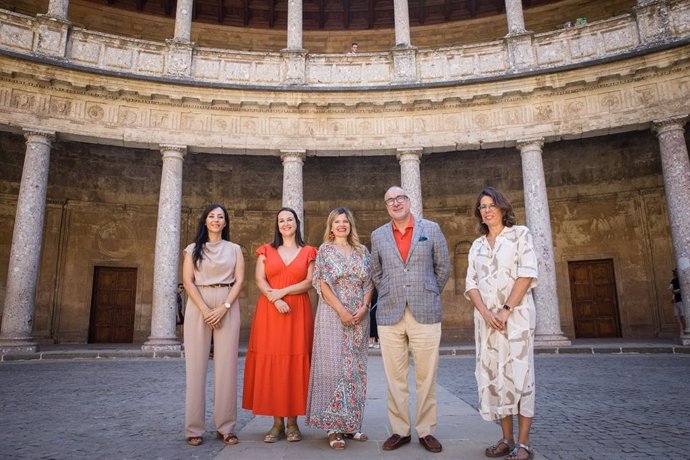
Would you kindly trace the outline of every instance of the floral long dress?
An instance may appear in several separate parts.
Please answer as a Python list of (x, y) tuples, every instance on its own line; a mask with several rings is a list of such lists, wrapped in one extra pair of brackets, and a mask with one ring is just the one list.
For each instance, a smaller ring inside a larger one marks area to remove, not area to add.
[(474, 310), (476, 350), (476, 365), (475, 376), (477, 381), (480, 413), (485, 420), (497, 420), (509, 415), (534, 416), (535, 402), (535, 381), (533, 351), (536, 314), (532, 291), (537, 283), (538, 263), (528, 227), (517, 226), (505, 227), (497, 237), (492, 249), (485, 236), (477, 238), (470, 249), (465, 296), (470, 289), (478, 289), (483, 300), (489, 310), (499, 313), (506, 301), (518, 277), (533, 278), (532, 284), (519, 305), (515, 306), (507, 321), (505, 330), (501, 331), (491, 328), (484, 320), (478, 310)]
[(353, 251), (348, 260), (333, 246), (325, 242), (319, 249), (316, 259), (313, 283), (319, 295), (315, 326), (306, 421), (311, 427), (345, 433), (360, 432), (366, 399), (369, 315), (365, 315), (362, 322), (354, 326), (343, 326), (337, 313), (324, 301), (319, 282), (325, 281), (347, 310), (353, 313), (363, 305), (365, 293), (373, 288), (371, 280), (369, 251), (363, 247), (361, 251)]

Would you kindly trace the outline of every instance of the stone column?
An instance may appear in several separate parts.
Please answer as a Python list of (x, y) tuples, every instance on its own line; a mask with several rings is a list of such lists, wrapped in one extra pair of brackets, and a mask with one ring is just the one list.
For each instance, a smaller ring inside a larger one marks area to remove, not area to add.
[(181, 351), (181, 345), (176, 336), (176, 290), (178, 279), (182, 193), (183, 160), (187, 150), (185, 146), (177, 145), (159, 145), (163, 160), (160, 190), (154, 261), (153, 288), (153, 297), (151, 317), (151, 333), (147, 342), (143, 344), (142, 350), (150, 352), (169, 351)]
[(505, 4), (508, 26), (508, 35), (518, 35), (526, 32), (522, 4), (521, 0), (505, 0)]
[(166, 40), (168, 47), (168, 58), (166, 62), (166, 73), (171, 76), (176, 77), (190, 77), (192, 67), (193, 45), (191, 37), (193, 0), (178, 0), (177, 4), (174, 35), (174, 38)]
[(542, 156), (543, 139), (532, 139), (517, 142), (517, 147), (521, 153), (523, 177), (525, 206), (527, 225), (531, 231), (538, 260), (538, 284), (534, 291), (536, 307), (536, 319), (535, 346), (541, 347), (562, 346), (568, 346), (572, 344), (563, 333), (561, 329), (557, 290), (556, 275), (550, 217)]
[(301, 222), (301, 230), (303, 233), (304, 227), (303, 181), (303, 165), (307, 151), (303, 149), (285, 149), (280, 151), (283, 165), (283, 183), (282, 206), (291, 208), (296, 211)]
[(301, 51), (303, 48), (303, 9), (302, 0), (288, 0), (288, 7), (287, 30), (287, 50), (294, 51)]
[(25, 157), (18, 199), (9, 261), (5, 299), (0, 332), (0, 352), (8, 353), (36, 352), (38, 348), (32, 337), (32, 326), (35, 309), (35, 297), (40, 265), (40, 260), (45, 213), (50, 153), (55, 134), (51, 132), (25, 129), (26, 146)]
[(690, 162), (688, 156), (688, 150), (684, 136), (684, 126), (687, 120), (687, 116), (679, 116), (653, 122), (657, 134), (660, 150), (666, 197), (677, 271), (680, 284), (686, 321), (686, 329), (681, 341), (683, 345), (690, 345), (690, 327), (689, 323), (690, 315), (690, 213), (688, 209), (690, 202)]
[(50, 0), (48, 7), (47, 16), (53, 17), (53, 18), (66, 20), (67, 18), (69, 4), (69, 0)]
[(423, 217), (423, 209), (421, 183), (420, 162), (423, 149), (420, 147), (412, 148), (398, 148), (396, 156), (400, 163), (401, 171), (401, 186), (408, 193), (411, 203), (411, 210), (414, 215), (418, 217)]
[(177, 0), (174, 35), (174, 41), (180, 43), (191, 43), (192, 12), (193, 6), (193, 0)]
[(411, 46), (410, 31), (409, 17), (408, 0), (394, 0), (394, 11), (395, 33), (395, 48), (407, 48)]

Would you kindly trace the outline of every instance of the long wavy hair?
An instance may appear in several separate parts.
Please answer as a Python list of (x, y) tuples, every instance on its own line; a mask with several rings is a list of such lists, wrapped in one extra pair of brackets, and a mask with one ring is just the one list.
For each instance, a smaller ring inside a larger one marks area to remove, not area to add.
[(224, 240), (229, 241), (229, 217), (226, 208), (220, 204), (213, 203), (208, 205), (202, 213), (199, 219), (195, 240), (195, 247), (193, 251), (193, 261), (195, 266), (199, 267), (203, 259), (203, 252), (205, 245), (209, 240), (208, 230), (206, 226), (206, 220), (210, 212), (219, 207), (223, 212), (226, 225), (221, 232), (221, 238)]
[(270, 245), (274, 248), (278, 249), (277, 248), (283, 245), (283, 239), (282, 235), (279, 230), (278, 217), (281, 212), (286, 211), (290, 212), (293, 216), (295, 220), (296, 226), (295, 240), (298, 246), (301, 247), (305, 246), (305, 243), (302, 237), (301, 232), (301, 225), (300, 220), (295, 210), (291, 208), (287, 207), (282, 207), (276, 214), (275, 223), (274, 238)]
[(344, 207), (340, 207), (332, 210), (328, 216), (325, 230), (323, 238), (323, 243), (334, 242), (334, 236), (331, 231), (331, 226), (336, 218), (341, 215), (345, 215), (350, 224), (350, 232), (347, 237), (348, 244), (350, 244), (356, 251), (361, 252), (365, 246), (360, 241), (356, 227), (354, 217), (350, 210)]
[(489, 228), (483, 221), (479, 207), (481, 200), (484, 196), (491, 197), (497, 208), (501, 210), (503, 214), (502, 221), (503, 225), (507, 227), (511, 227), (517, 223), (516, 218), (511, 203), (503, 193), (492, 187), (486, 187), (481, 191), (477, 197), (475, 205), (474, 213), (478, 221), (478, 232), (482, 235), (489, 235)]

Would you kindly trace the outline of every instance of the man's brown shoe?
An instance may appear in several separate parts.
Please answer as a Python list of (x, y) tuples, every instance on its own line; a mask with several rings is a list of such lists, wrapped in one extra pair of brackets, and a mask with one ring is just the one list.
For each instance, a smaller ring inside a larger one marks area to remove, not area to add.
[(385, 441), (382, 447), (383, 451), (389, 451), (394, 450), (411, 441), (411, 437), (410, 435), (402, 437), (397, 434), (393, 434)]
[(419, 439), (420, 444), (427, 450), (433, 453), (438, 453), (442, 451), (442, 446), (440, 442), (432, 435), (428, 435)]

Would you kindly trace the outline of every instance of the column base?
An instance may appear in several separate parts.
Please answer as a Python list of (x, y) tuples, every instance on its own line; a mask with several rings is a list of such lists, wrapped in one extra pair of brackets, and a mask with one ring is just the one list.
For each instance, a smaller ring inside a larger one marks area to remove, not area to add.
[(38, 344), (30, 339), (0, 339), (0, 354), (13, 354), (36, 353), (38, 350)]
[(679, 341), (681, 345), (685, 346), (689, 346), (690, 344), (690, 334), (687, 333), (681, 336), (680, 335)]
[(572, 345), (572, 342), (565, 336), (561, 334), (545, 334), (541, 335), (537, 334), (535, 337), (535, 342), (534, 344), (535, 348), (545, 348), (564, 347), (568, 347)]
[(182, 345), (180, 341), (175, 338), (151, 338), (142, 345), (141, 349), (145, 352), (151, 352), (155, 353), (160, 352), (182, 352)]

